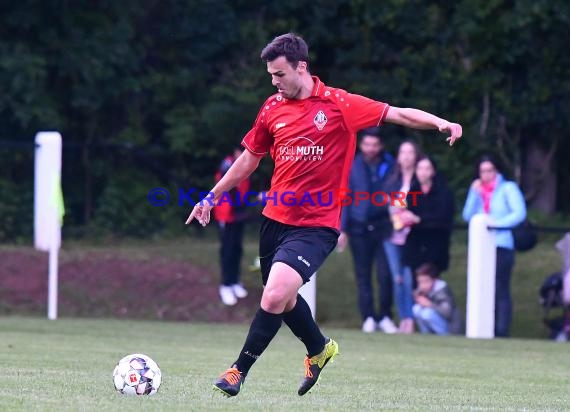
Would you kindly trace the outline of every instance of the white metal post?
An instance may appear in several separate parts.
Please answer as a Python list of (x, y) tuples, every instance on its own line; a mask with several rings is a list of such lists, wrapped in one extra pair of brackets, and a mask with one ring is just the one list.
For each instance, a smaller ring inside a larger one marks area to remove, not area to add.
[(308, 304), (311, 310), (314, 319), (316, 319), (316, 273), (314, 273), (310, 279), (310, 281), (306, 283), (299, 289), (299, 293), (305, 300)]
[(52, 247), (49, 252), (49, 262), (48, 285), (48, 319), (53, 320), (57, 319), (58, 313), (58, 257), (59, 249), (56, 247)]
[(56, 132), (40, 132), (36, 134), (34, 201), (34, 244), (37, 249), (49, 252), (48, 277), (48, 319), (57, 319), (58, 270), (58, 254), (61, 242), (61, 228), (59, 204), (57, 199), (61, 188), (61, 163), (62, 141), (60, 133)]
[(496, 253), (495, 233), (487, 228), (491, 224), (489, 216), (484, 214), (479, 214), (472, 217), (469, 224), (467, 274), (468, 280), (467, 291), (466, 336), (470, 338), (494, 338), (495, 289)]

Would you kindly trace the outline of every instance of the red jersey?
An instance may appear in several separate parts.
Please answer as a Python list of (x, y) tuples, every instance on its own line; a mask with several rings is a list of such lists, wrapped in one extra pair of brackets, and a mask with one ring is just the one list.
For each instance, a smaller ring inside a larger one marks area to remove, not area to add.
[(356, 132), (361, 129), (381, 125), (389, 108), (387, 104), (338, 89), (325, 86), (317, 77), (313, 76), (315, 83), (311, 96), (302, 100), (284, 99), (280, 93), (267, 99), (260, 111), (252, 128), (243, 139), (242, 145), (252, 153), (261, 156), (269, 153), (274, 161), (275, 167), (263, 214), (267, 217), (285, 224), (299, 226), (340, 228), (341, 204), (336, 197), (340, 189), (348, 188), (348, 177), (356, 149)]

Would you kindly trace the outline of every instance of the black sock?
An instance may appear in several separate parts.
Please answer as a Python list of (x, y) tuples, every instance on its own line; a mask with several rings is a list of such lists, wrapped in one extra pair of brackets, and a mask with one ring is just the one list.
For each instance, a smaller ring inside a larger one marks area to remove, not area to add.
[(297, 296), (297, 302), (294, 308), (290, 311), (283, 314), (283, 320), (291, 330), (305, 345), (307, 349), (307, 356), (311, 357), (317, 355), (323, 350), (325, 343), (325, 338), (314, 320), (310, 309), (307, 303), (299, 293)]
[(282, 322), (283, 314), (273, 314), (265, 311), (261, 308), (259, 308), (251, 324), (249, 332), (244, 345), (235, 364), (238, 370), (246, 375), (251, 367), (267, 347), (278, 331)]

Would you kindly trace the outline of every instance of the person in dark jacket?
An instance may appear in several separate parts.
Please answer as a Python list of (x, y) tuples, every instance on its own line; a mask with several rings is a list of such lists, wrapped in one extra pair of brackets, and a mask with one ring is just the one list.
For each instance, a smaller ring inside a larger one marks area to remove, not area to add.
[(440, 273), (446, 271), (449, 265), (449, 256), (450, 240), (455, 209), (454, 197), (442, 175), (438, 172), (435, 162), (430, 156), (421, 155), (417, 161), (415, 176), (412, 182), (407, 201), (408, 210), (418, 217), (419, 222), (411, 226), (403, 252), (403, 265), (409, 268), (413, 274), (421, 264), (428, 262), (435, 264)]
[[(391, 274), (383, 248), (383, 241), (390, 236), (392, 229), (387, 205), (383, 206), (374, 205), (371, 200), (360, 200), (351, 199), (350, 204), (344, 206), (341, 218), (341, 233), (338, 240), (338, 250), (342, 251), (349, 242), (352, 254), (358, 293), (358, 304), (363, 323), (362, 331), (366, 333), (374, 332), (378, 328), (387, 333), (395, 333), (397, 329), (392, 320), (391, 308), (393, 299), (393, 294)], [(384, 191), (384, 180), (390, 173), (394, 163), (393, 157), (385, 152), (378, 128), (369, 128), (360, 132), (361, 137), (359, 145), (360, 153), (356, 154), (349, 178), (349, 188), (352, 194), (365, 192), (370, 193)], [(371, 280), (371, 275), (374, 262), (376, 262), (376, 274), (379, 287), (380, 311), (376, 312), (374, 302), (374, 292)]]

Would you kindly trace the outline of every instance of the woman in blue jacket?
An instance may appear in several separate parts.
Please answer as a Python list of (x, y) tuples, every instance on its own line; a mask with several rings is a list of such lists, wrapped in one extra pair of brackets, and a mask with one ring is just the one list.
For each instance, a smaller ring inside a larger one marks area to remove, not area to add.
[[(509, 228), (514, 227), (526, 219), (526, 208), (524, 199), (520, 189), (515, 182), (505, 180), (499, 169), (496, 161), (490, 156), (484, 156), (479, 160), (477, 169), (478, 177), (471, 185), (463, 210), (463, 219), (468, 222), (475, 214), (484, 213), (488, 214), (492, 219), (493, 226)], [(495, 325), (495, 337), (508, 337), (512, 316), (512, 303), (510, 289), (510, 280), (515, 258), (514, 242), (511, 230), (505, 229), (495, 231), (496, 249)]]

